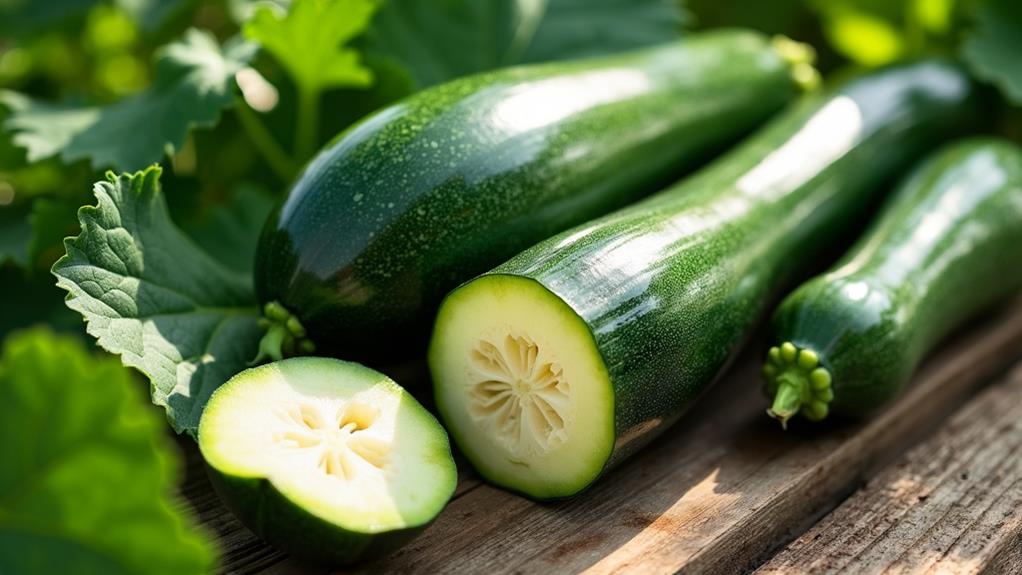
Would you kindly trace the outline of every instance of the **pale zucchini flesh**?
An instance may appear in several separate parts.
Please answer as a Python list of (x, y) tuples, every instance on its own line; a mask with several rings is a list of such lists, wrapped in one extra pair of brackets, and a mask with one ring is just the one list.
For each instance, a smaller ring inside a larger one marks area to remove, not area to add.
[(435, 376), (445, 374), (442, 384), (435, 387), (437, 405), (459, 445), (483, 476), (495, 484), (545, 499), (579, 491), (601, 472), (614, 444), (614, 398), (607, 370), (586, 324), (570, 307), (536, 281), (521, 277), (492, 275), (477, 279), (452, 293), (440, 310), (430, 351), (430, 364)]
[(244, 371), (218, 390), (207, 405), (199, 430), (200, 446), (206, 461), (217, 472), (236, 480), (263, 479), (285, 499), (315, 517), (341, 530), (359, 534), (384, 533), (428, 524), (446, 504), (456, 484), (456, 472), (446, 435), (433, 416), (388, 377), (357, 364), (324, 358), (295, 358)]

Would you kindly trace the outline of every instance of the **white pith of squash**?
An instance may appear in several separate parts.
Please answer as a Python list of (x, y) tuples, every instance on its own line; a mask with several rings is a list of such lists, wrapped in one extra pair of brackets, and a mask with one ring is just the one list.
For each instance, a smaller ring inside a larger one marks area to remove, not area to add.
[(316, 516), (349, 530), (372, 533), (419, 525), (431, 520), (446, 503), (457, 479), (446, 435), (435, 419), (410, 396), (386, 376), (357, 364), (322, 358), (294, 358), (242, 372), (218, 390), (207, 405), (200, 427), (200, 446), (208, 463), (220, 472), (237, 477), (267, 478), (286, 498)]
[(438, 407), (448, 428), (467, 457), (491, 481), (542, 499), (573, 494), (598, 475), (610, 454), (614, 440), (613, 395), (607, 372), (588, 327), (566, 303), (534, 280), (515, 276), (492, 275), (479, 278), (453, 292), (445, 301), (438, 316), (430, 348), (430, 362)]

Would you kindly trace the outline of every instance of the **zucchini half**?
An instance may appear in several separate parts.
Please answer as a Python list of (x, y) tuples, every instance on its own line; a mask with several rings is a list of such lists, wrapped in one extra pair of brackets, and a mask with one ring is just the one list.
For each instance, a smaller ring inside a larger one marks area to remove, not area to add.
[(339, 565), (382, 556), (408, 542), (437, 516), (454, 492), (457, 476), (447, 436), (435, 418), (404, 390), (386, 376), (358, 364), (325, 358), (294, 358), (243, 371), (215, 391), (203, 413), (199, 428), (199, 445), (218, 495), (246, 526), (271, 543), (309, 563)]

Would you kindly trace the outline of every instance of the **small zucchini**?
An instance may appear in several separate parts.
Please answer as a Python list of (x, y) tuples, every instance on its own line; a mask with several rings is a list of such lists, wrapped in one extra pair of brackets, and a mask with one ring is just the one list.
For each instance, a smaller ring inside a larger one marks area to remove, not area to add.
[(783, 301), (772, 318), (773, 347), (769, 349), (763, 371), (766, 395), (773, 401), (768, 413), (783, 423), (797, 414), (817, 422), (830, 413), (859, 416), (882, 405), (900, 390), (926, 354), (952, 330), (985, 309), (1022, 290), (1022, 148), (1005, 141), (982, 139), (953, 144), (919, 167), (901, 186), (870, 230), (834, 268), (802, 285)]
[(974, 112), (972, 83), (959, 68), (941, 61), (928, 61), (864, 76), (827, 95), (809, 97), (699, 174), (644, 201), (548, 239), (451, 293), (440, 307), (428, 355), (438, 408), (456, 443), (486, 479), (540, 499), (573, 496), (670, 425), (712, 383), (785, 282), (811, 265), (822, 248), (850, 231), (862, 218), (889, 180), (936, 143), (964, 125)]
[[(660, 47), (604, 58), (518, 67), (465, 78), (426, 90), (376, 113), (344, 133), (311, 163), (265, 228), (258, 250), (255, 282), (262, 304), (277, 302), (308, 332), (301, 335), (328, 355), (368, 361), (401, 360), (423, 352), (437, 304), (449, 290), (552, 234), (632, 202), (672, 181), (763, 122), (798, 92), (793, 75), (806, 69), (791, 41), (778, 43), (752, 31), (730, 30), (702, 33)], [(264, 342), (264, 354), (277, 358), (298, 347), (291, 330), (277, 329)]]

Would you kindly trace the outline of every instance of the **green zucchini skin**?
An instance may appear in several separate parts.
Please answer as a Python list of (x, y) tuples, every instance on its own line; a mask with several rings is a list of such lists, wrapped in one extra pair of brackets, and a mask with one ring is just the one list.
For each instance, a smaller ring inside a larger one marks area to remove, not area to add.
[(259, 537), (288, 552), (307, 564), (333, 567), (382, 558), (410, 542), (432, 523), (381, 533), (355, 533), (325, 521), (309, 512), (280, 493), (268, 479), (239, 477), (224, 474), (210, 466), (206, 466), (208, 477), (220, 500)]
[(772, 340), (778, 346), (785, 342), (814, 352), (831, 379), (830, 413), (858, 417), (884, 404), (902, 388), (921, 360), (944, 336), (978, 313), (1022, 290), (1022, 149), (1006, 141), (979, 139), (952, 144), (921, 165), (900, 187), (866, 235), (830, 271), (803, 284), (781, 303), (771, 321)]
[(765, 120), (796, 94), (790, 66), (758, 32), (731, 30), (694, 35), (678, 43), (608, 58), (514, 68), (461, 79), (424, 91), (373, 115), (345, 133), (312, 162), (264, 228), (257, 255), (255, 282), (261, 302), (279, 301), (301, 322), (321, 352), (359, 359), (394, 359), (423, 352), (435, 309), (447, 291), (552, 234), (622, 206), (660, 188)]
[(844, 236), (859, 222), (891, 178), (933, 145), (963, 128), (975, 117), (975, 89), (964, 71), (945, 61), (925, 61), (860, 77), (828, 95), (808, 96), (729, 153), (693, 177), (642, 202), (546, 240), (489, 272), (530, 277), (568, 304), (589, 327), (609, 373), (614, 392), (616, 441), (605, 470), (635, 451), (676, 420), (717, 377), (780, 290), (799, 273), (805, 273), (826, 244)]

